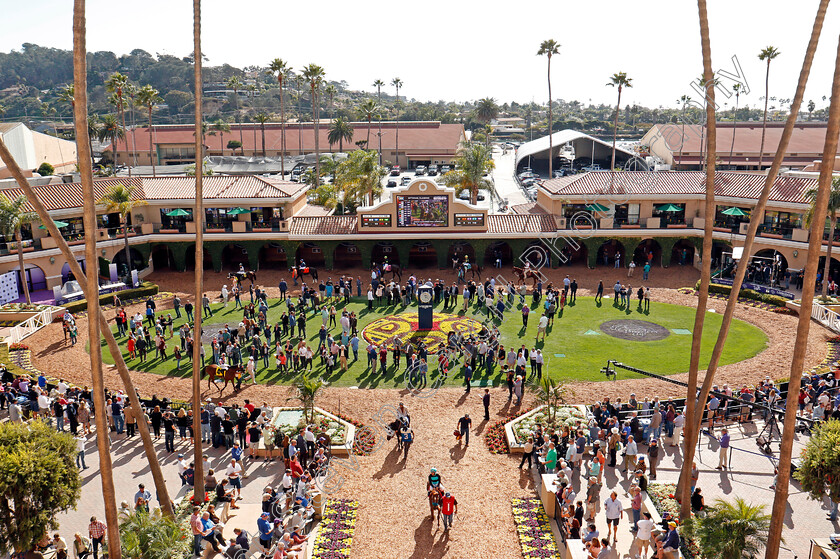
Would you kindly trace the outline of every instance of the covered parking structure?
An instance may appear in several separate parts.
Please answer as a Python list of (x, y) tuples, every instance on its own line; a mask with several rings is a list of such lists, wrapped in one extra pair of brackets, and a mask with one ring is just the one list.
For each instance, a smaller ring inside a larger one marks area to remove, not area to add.
[[(576, 130), (566, 129), (552, 134), (552, 142), (551, 157), (553, 157), (553, 169), (559, 169), (563, 166), (569, 166), (561, 161), (560, 152), (567, 143), (574, 149), (574, 165), (579, 168), (594, 163), (600, 165), (602, 169), (609, 170), (612, 152), (612, 144), (598, 139)], [(548, 177), (549, 143), (549, 136), (545, 136), (520, 145), (516, 154), (516, 173), (519, 174), (526, 166), (543, 177)], [(616, 167), (627, 168), (628, 164), (638, 163), (639, 167), (631, 170), (643, 170), (641, 166), (646, 165), (634, 153), (616, 146)]]

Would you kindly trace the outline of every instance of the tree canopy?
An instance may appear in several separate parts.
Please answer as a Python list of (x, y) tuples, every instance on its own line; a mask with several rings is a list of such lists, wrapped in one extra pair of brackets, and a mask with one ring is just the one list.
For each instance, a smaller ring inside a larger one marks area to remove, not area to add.
[(840, 502), (840, 421), (832, 419), (815, 426), (811, 437), (801, 455), (800, 463), (793, 477), (799, 481), (803, 489), (812, 499), (820, 500), (827, 495), (833, 502)]

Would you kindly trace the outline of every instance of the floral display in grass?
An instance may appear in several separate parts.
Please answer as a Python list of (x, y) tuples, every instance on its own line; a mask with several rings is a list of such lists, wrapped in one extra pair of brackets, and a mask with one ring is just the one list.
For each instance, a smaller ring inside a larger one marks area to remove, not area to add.
[(559, 557), (557, 545), (550, 527), (548, 517), (540, 500), (536, 498), (513, 498), (512, 505), (514, 520), (523, 556), (527, 558), (552, 558)]
[[(659, 483), (657, 482), (648, 484), (647, 494), (657, 511), (661, 516), (666, 511), (672, 514), (673, 519), (679, 518), (680, 510), (680, 505), (675, 498), (676, 485), (672, 483)], [(681, 544), (680, 546), (683, 557), (690, 559), (696, 559), (701, 557), (700, 549), (697, 543), (685, 533), (681, 533)]]
[(323, 519), (319, 528), (312, 554), (312, 558), (323, 559), (349, 559), (357, 519), (358, 501), (339, 499), (330, 499), (325, 503)]
[[(782, 307), (755, 300), (742, 297), (738, 297), (738, 303), (751, 307), (779, 314), (792, 315), (797, 315), (797, 313), (786, 307)], [(677, 290), (679, 293), (690, 295), (696, 295), (697, 291), (693, 288), (684, 287)], [(726, 295), (715, 293), (709, 293), (709, 298), (721, 300), (728, 300), (728, 296)]]

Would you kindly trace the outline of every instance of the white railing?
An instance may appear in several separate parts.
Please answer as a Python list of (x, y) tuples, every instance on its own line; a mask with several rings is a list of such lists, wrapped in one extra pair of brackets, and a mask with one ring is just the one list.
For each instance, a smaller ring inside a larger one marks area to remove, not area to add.
[(64, 313), (65, 309), (61, 307), (55, 307), (51, 306), (46, 309), (11, 328), (10, 334), (6, 340), (9, 343), (17, 343), (51, 323), (54, 317)]
[(840, 314), (839, 314), (815, 301), (812, 304), (812, 311), (811, 315), (813, 319), (835, 332), (840, 333)]

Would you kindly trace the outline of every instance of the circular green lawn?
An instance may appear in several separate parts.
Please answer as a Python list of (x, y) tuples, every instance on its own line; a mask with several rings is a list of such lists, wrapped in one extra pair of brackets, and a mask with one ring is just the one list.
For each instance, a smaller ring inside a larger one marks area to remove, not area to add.
[[(610, 358), (649, 372), (663, 374), (681, 373), (688, 371), (695, 308), (654, 302), (646, 313), (634, 301), (629, 308), (617, 307), (610, 298), (597, 305), (592, 297), (581, 297), (556, 316), (553, 326), (549, 327), (545, 341), (535, 342), (539, 312), (532, 310), (527, 328), (523, 328), (519, 301), (506, 312), (502, 321), (495, 321), (501, 333), (501, 344), (506, 348), (541, 348), (545, 358), (544, 370), (557, 379), (588, 381), (606, 380), (600, 370)], [(313, 373), (338, 386), (379, 387), (392, 388), (404, 385), (403, 370), (396, 371), (389, 354), (389, 365), (385, 375), (368, 370), (365, 349), (367, 342), (360, 336), (360, 359), (353, 362), (351, 353), (349, 370), (343, 374), (338, 367), (328, 376), (318, 357), (314, 359)], [(750, 358), (765, 349), (769, 340), (762, 330), (751, 324), (734, 318), (721, 359), (721, 366)], [(153, 350), (144, 362), (128, 358), (125, 337), (118, 339), (129, 368), (163, 375), (190, 376), (192, 368), (189, 359), (183, 359), (177, 371), (171, 348), (180, 343), (176, 329), (187, 320), (182, 309), (182, 319), (175, 319), (176, 334), (168, 343), (168, 360), (155, 359)], [(638, 325), (618, 328), (629, 331), (631, 339), (622, 339), (607, 334), (600, 329), (601, 323), (625, 319), (640, 320), (656, 324), (670, 331), (664, 339), (645, 341), (638, 340)], [(357, 313), (360, 331), (373, 320), (392, 315), (416, 315), (417, 305), (381, 307), (368, 311), (364, 302), (354, 299), (348, 304), (335, 304), (339, 314), (343, 308)], [(226, 325), (237, 327), (243, 312), (218, 303), (212, 305), (214, 316), (203, 319), (205, 334)], [(701, 369), (707, 366), (722, 318), (718, 313), (707, 313), (703, 332)], [(257, 381), (268, 384), (288, 383), (295, 377), (294, 373), (280, 374), (272, 357), (267, 368), (258, 362)], [(310, 311), (307, 315), (307, 336), (313, 349), (317, 347), (321, 316)], [(286, 309), (286, 303), (270, 299), (268, 321), (275, 324)], [(474, 380), (493, 378), (496, 382), (503, 378), (497, 365), (491, 374), (482, 369), (475, 375)], [(487, 314), (473, 306), (466, 315), (485, 322)], [(463, 380), (458, 367), (446, 383), (459, 386)], [(107, 364), (114, 362), (103, 340), (104, 359)], [(443, 309), (442, 303), (435, 307), (435, 313), (452, 313), (453, 309)], [(341, 335), (340, 325), (331, 330), (336, 337)], [(620, 371), (619, 378), (638, 376)], [(436, 368), (436, 360), (431, 360), (430, 371)], [(171, 309), (160, 312), (176, 316)], [(206, 352), (210, 357), (213, 353), (208, 346)]]

